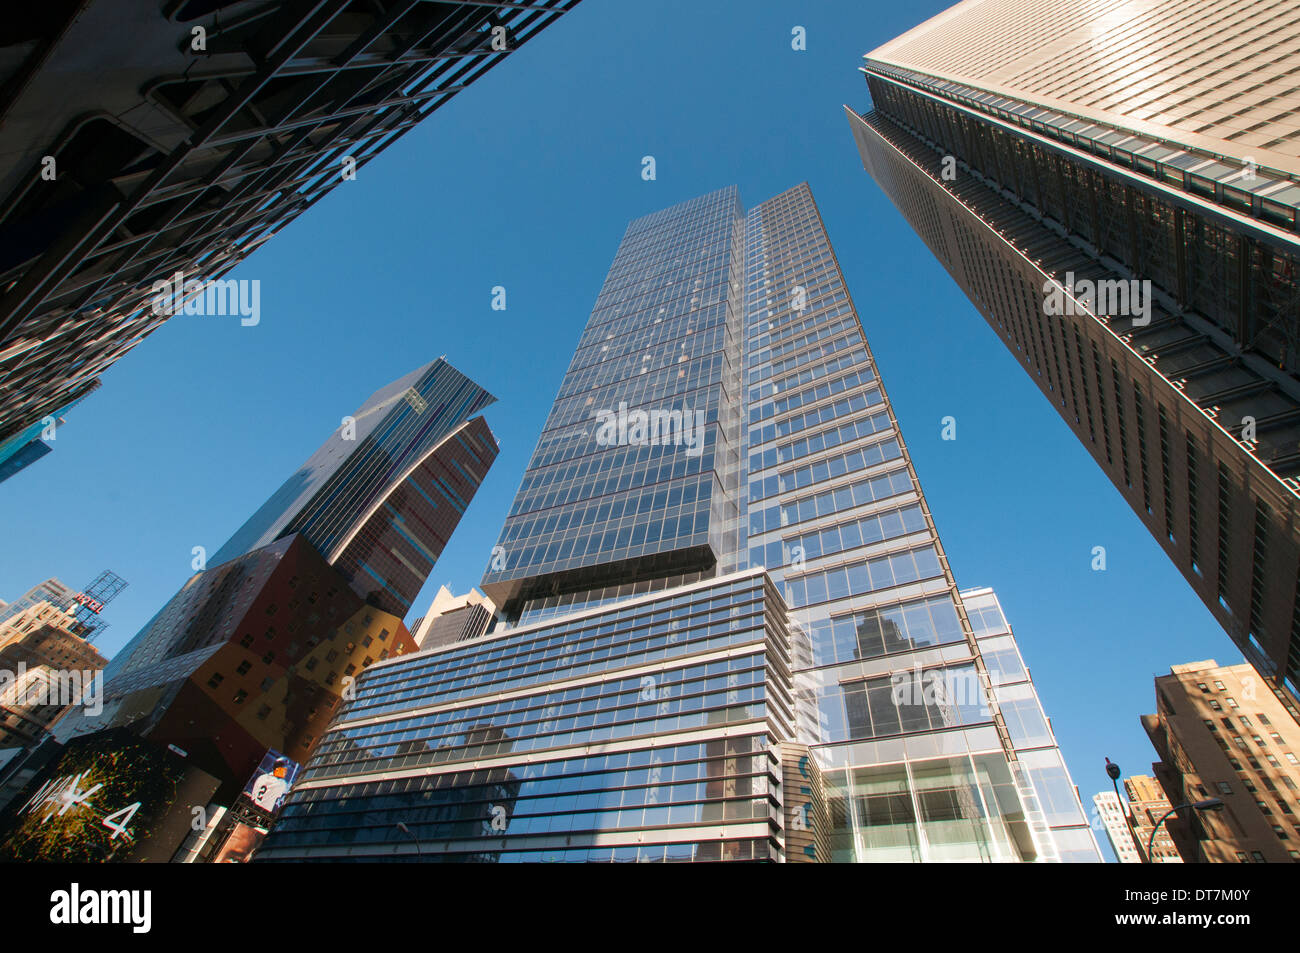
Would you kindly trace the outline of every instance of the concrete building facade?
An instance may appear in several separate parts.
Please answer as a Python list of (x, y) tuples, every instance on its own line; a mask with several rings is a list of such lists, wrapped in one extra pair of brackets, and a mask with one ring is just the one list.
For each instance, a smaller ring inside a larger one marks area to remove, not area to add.
[(1224, 802), (1224, 810), (1211, 812), (1184, 811), (1167, 822), (1182, 857), (1189, 862), (1300, 862), (1300, 724), (1288, 693), (1278, 691), (1250, 665), (1218, 666), (1214, 660), (1172, 666), (1169, 674), (1155, 678), (1156, 714), (1142, 716), (1142, 723), (1159, 756), (1152, 768), (1165, 797), (1176, 804), (1216, 797)]

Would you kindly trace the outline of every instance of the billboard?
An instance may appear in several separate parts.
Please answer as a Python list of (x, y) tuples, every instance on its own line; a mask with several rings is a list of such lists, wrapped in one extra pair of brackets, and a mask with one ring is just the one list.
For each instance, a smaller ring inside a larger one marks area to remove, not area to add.
[(241, 793), (236, 807), (244, 809), (239, 813), (259, 819), (264, 818), (268, 823), (274, 818), (301, 770), (301, 765), (272, 749), (268, 749), (257, 770), (253, 772)]
[(270, 748), (263, 757), (257, 769), (253, 772), (230, 811), (229, 817), (231, 822), (224, 840), (212, 860), (216, 863), (241, 863), (249, 861), (267, 832), (301, 770), (301, 765)]
[(190, 831), (195, 808), (204, 808), (220, 783), (217, 779), (188, 763), (178, 754), (144, 740), (125, 729), (114, 729), (70, 741), (9, 805), (0, 820), (0, 862), (79, 862), (168, 861)]

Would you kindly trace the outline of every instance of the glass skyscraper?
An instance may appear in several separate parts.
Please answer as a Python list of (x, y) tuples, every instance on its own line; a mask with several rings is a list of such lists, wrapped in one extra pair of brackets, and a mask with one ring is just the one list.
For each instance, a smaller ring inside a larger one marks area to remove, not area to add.
[(414, 651), (416, 645), (402, 620), (498, 453), (497, 442), (479, 411), (495, 398), (440, 357), (375, 392), (325, 442), (114, 657), (105, 670), (102, 712), (74, 712), (57, 725), (61, 742), (122, 726), (161, 745), (172, 744), (224, 785), (217, 802), (226, 807), (269, 748), (296, 761), (306, 761), (357, 674), (386, 659)]
[(1059, 849), (997, 704), (986, 666), (810, 190), (805, 183), (747, 211), (729, 187), (630, 223), (491, 557), (481, 588), (502, 610), (495, 629), (478, 639), (378, 664), (367, 671), (321, 743), (259, 857), (274, 859), (973, 861), (1090, 860), (1086, 850)]
[[(86, 0), (47, 6), (0, 37), (0, 161), (0, 427), (0, 477), (51, 448), (35, 441), (47, 416), (57, 416), (95, 389), (103, 372), (176, 313), (159, 305), (159, 281), (189, 286), (186, 297), (213, 302), (208, 314), (235, 315), (237, 297), (245, 326), (262, 320), (247, 284), (240, 291), (226, 275), (269, 239), (425, 119), (461, 94), (573, 8), (578, 0), (451, 4), (380, 0), (358, 5), (343, 1), (262, 6), (237, 0), (146, 3), (125, 12), (120, 0)], [(21, 453), (4, 468), (5, 443), (22, 434)]]
[[(607, 585), (614, 594), (635, 583), (665, 585), (665, 579), (737, 567), (742, 435), (739, 424), (743, 327), (742, 275), (738, 250), (744, 223), (737, 190), (726, 188), (630, 223), (561, 386), (502, 532), (496, 559), (483, 578), (483, 590), (509, 618), (532, 618), (545, 609), (591, 603)], [(656, 434), (628, 434), (641, 421), (649, 432), (655, 414)], [(613, 420), (612, 433), (601, 434), (600, 419)]]
[(216, 566), (290, 535), (300, 535), (346, 575), (353, 589), (372, 604), (404, 617), (499, 449), (483, 418), (474, 416), (496, 399), (441, 357), (377, 391), (333, 434), (211, 558)]
[(848, 117), (864, 165), (1006, 345), (1248, 659), (1276, 686), (1300, 687), (1300, 535), (1294, 515), (1300, 498), (1300, 141), (1296, 4), (1244, 0), (1080, 3), (1063, 0), (966, 0), (868, 54), (863, 67), (873, 108)]

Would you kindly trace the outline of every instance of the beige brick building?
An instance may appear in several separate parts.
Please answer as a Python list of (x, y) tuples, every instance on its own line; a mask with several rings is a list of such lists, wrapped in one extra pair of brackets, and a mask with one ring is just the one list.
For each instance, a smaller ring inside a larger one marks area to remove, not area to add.
[(1172, 666), (1170, 674), (1155, 678), (1157, 713), (1141, 717), (1160, 759), (1153, 767), (1165, 795), (1176, 804), (1216, 797), (1224, 802), (1224, 810), (1211, 812), (1184, 811), (1166, 822), (1182, 856), (1189, 862), (1300, 862), (1300, 725), (1286, 696), (1274, 690), (1249, 664), (1221, 667), (1213, 660)]
[(76, 633), (80, 626), (72, 612), (42, 600), (0, 623), (0, 748), (31, 747), (43, 740), (49, 727), (79, 699), (90, 697), (99, 689), (93, 680), (106, 664), (105, 657)]
[[(1168, 821), (1157, 826), (1172, 806), (1159, 782), (1153, 776), (1135, 775), (1124, 781), (1130, 810), (1143, 858), (1149, 863), (1182, 863), (1183, 859), (1168, 828)], [(1152, 830), (1156, 830), (1155, 839), (1151, 838)]]

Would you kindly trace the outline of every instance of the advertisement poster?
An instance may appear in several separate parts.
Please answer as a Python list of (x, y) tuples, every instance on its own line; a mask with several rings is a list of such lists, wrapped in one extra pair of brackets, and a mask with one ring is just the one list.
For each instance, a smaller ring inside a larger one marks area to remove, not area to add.
[(250, 777), (231, 810), (232, 823), (221, 846), (212, 860), (216, 863), (244, 863), (249, 861), (267, 832), (301, 770), (301, 765), (270, 748)]
[(0, 861), (49, 862), (167, 861), (189, 831), (193, 809), (205, 805), (219, 783), (175, 753), (121, 729), (72, 741), (12, 802), (0, 821)]

